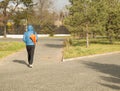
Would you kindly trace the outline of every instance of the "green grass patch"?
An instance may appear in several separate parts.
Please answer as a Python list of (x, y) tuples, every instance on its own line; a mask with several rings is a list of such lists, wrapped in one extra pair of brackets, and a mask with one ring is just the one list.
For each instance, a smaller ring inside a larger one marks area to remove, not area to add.
[(120, 42), (118, 41), (114, 41), (113, 45), (112, 43), (111, 45), (107, 39), (102, 40), (104, 39), (93, 39), (90, 41), (90, 45), (87, 49), (86, 47), (86, 43), (85, 40), (72, 40), (72, 46), (71, 44), (68, 48), (67, 45), (64, 49), (64, 58), (72, 58), (76, 57), (85, 56), (97, 54), (101, 54), (111, 52), (120, 51)]
[(0, 42), (0, 58), (2, 58), (9, 55), (10, 54), (18, 51), (24, 48), (25, 48), (25, 44), (22, 42)]

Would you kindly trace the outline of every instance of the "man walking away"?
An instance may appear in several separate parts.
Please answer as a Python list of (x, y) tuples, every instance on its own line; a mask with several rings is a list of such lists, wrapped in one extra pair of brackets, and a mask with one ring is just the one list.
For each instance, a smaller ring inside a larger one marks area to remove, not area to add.
[(32, 25), (28, 25), (27, 30), (24, 34), (23, 38), (23, 42), (24, 41), (26, 45), (26, 49), (28, 54), (28, 65), (31, 69), (33, 66), (34, 52), (35, 48), (35, 44), (33, 40), (31, 39), (31, 35), (33, 35), (34, 34), (36, 38), (35, 37), (36, 41), (38, 41), (38, 37), (36, 31), (35, 33), (34, 29)]

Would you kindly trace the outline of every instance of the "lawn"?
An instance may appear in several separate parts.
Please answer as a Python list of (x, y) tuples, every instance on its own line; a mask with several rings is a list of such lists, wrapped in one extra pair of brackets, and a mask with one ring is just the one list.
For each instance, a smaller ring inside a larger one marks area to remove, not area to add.
[(101, 54), (105, 53), (112, 52), (120, 51), (120, 42), (118, 41), (114, 41), (113, 45), (112, 43), (111, 45), (107, 39), (91, 39), (90, 44), (90, 45), (87, 49), (85, 45), (87, 44), (86, 43), (85, 40), (78, 40), (72, 39), (72, 43), (68, 48), (67, 45), (64, 49), (64, 58), (71, 58), (85, 56), (97, 54)]
[(24, 48), (25, 48), (25, 44), (22, 42), (0, 42), (0, 58), (2, 58), (9, 55), (10, 54), (11, 54), (20, 50)]

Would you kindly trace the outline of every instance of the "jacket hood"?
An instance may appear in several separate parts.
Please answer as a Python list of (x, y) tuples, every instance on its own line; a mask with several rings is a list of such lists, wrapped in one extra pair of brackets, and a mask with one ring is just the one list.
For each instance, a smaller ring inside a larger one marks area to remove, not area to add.
[(30, 31), (34, 31), (34, 29), (32, 25), (28, 25), (27, 30)]

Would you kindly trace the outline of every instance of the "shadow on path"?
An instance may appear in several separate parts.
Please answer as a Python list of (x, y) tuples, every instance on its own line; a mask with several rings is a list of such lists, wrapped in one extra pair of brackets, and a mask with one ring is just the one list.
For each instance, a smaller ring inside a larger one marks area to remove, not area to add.
[(63, 48), (65, 46), (61, 44), (62, 45), (58, 44), (45, 44), (45, 46), (55, 48)]
[(13, 60), (13, 62), (21, 64), (28, 65), (24, 60)]
[(90, 62), (86, 61), (88, 62), (83, 62), (83, 64), (85, 64), (88, 68), (95, 69), (93, 70), (109, 75), (107, 76), (102, 75), (104, 76), (100, 76), (101, 79), (107, 82), (107, 84), (105, 83), (97, 83), (103, 86), (105, 86), (113, 89), (120, 90), (120, 65), (110, 64), (105, 64), (94, 62)]

